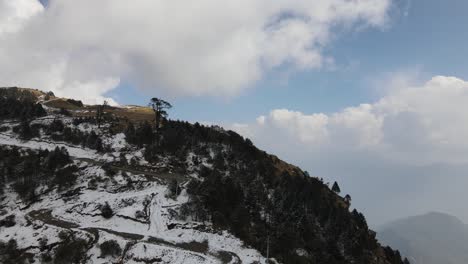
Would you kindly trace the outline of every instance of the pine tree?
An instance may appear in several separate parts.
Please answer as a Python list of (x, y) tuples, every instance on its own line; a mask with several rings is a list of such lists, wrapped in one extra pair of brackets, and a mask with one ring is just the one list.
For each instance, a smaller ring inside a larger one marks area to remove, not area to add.
[(338, 194), (341, 192), (340, 188), (337, 182), (335, 181), (332, 187), (332, 191)]
[(172, 105), (168, 102), (164, 100), (157, 98), (152, 98), (149, 104), (152, 108), (155, 114), (155, 123), (156, 131), (161, 127), (161, 123), (164, 117), (165, 119), (168, 115), (166, 110), (172, 108)]
[(344, 198), (345, 202), (349, 207), (351, 203), (351, 199), (352, 200), (350, 195), (348, 194), (347, 193), (345, 197)]
[(108, 102), (106, 101), (104, 101), (102, 105), (98, 105), (97, 107), (96, 114), (96, 119), (98, 124), (98, 128), (100, 128), (101, 122), (103, 118), (105, 109), (108, 105)]
[(171, 196), (176, 197), (178, 196), (180, 192), (179, 187), (178, 181), (176, 179), (172, 179), (169, 184), (169, 188)]
[(149, 104), (152, 108), (155, 114), (155, 124), (156, 140), (156, 144), (159, 145), (159, 140), (160, 136), (159, 131), (162, 125), (162, 121), (167, 118), (168, 114), (166, 110), (172, 108), (172, 105), (168, 102), (164, 100), (157, 98), (152, 98)]
[(31, 139), (34, 135), (32, 130), (28, 121), (25, 120), (21, 122), (19, 129), (19, 135), (21, 139), (27, 140)]
[(101, 214), (104, 218), (108, 219), (112, 217), (114, 213), (113, 212), (113, 211), (107, 201), (100, 209), (101, 210)]

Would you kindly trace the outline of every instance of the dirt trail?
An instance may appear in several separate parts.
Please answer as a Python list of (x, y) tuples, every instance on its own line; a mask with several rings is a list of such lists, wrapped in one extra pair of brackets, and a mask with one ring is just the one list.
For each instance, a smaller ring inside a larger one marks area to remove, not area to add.
[[(113, 165), (109, 165), (113, 169), (118, 170), (134, 174), (140, 174), (145, 175), (148, 179), (149, 180), (161, 179), (162, 180), (170, 180), (174, 179), (180, 182), (187, 181), (188, 177), (178, 173), (160, 172), (154, 172), (141, 170), (134, 168), (119, 166)], [(81, 161), (100, 166), (103, 166), (107, 162), (85, 158), (71, 157), (72, 159)]]
[(94, 238), (92, 244), (96, 243), (99, 239), (99, 232), (104, 232), (118, 236), (128, 241), (132, 247), (139, 243), (146, 243), (182, 251), (207, 261), (207, 257), (216, 259), (223, 263), (230, 263), (233, 259), (237, 260), (233, 263), (241, 263), (239, 258), (235, 253), (223, 251), (214, 253), (209, 252), (208, 242), (206, 242), (175, 243), (159, 238), (149, 236), (146, 240), (144, 235), (117, 231), (105, 228), (93, 227), (82, 227), (78, 224), (60, 219), (52, 215), (52, 211), (47, 209), (43, 209), (41, 210), (35, 210), (28, 213), (27, 217), (31, 220), (39, 221), (45, 224), (52, 226), (71, 230), (76, 229), (84, 231), (92, 234)]
[(47, 209), (43, 209), (39, 210), (36, 210), (32, 211), (27, 214), (27, 217), (32, 219), (33, 220), (37, 220), (46, 224), (49, 225), (62, 228), (67, 229), (79, 228), (80, 226), (78, 224), (63, 220), (56, 218), (52, 215), (52, 211)]
[[(186, 243), (174, 243), (160, 238), (148, 237), (146, 240), (144, 235), (140, 234), (121, 232), (109, 229), (96, 227), (81, 227), (79, 224), (64, 220), (52, 215), (52, 210), (49, 209), (33, 210), (27, 214), (27, 218), (31, 220), (39, 221), (45, 224), (56, 227), (71, 230), (79, 230), (87, 232), (93, 235), (94, 239), (92, 241), (93, 246), (99, 239), (99, 232), (104, 232), (121, 237), (127, 241), (130, 248), (139, 243), (144, 243), (157, 245), (185, 252), (203, 259), (204, 260), (215, 259), (222, 263), (241, 263), (240, 259), (235, 253), (223, 251), (217, 252), (209, 252), (209, 248), (207, 243), (194, 242)], [(80, 161), (99, 166), (107, 164), (113, 169), (135, 174), (143, 175), (150, 181), (158, 181), (160, 180), (167, 181), (175, 179), (180, 183), (188, 180), (188, 177), (180, 173), (158, 172), (146, 171), (136, 168), (131, 168), (124, 166), (118, 166), (102, 160), (73, 156), (69, 157), (74, 160)], [(82, 149), (77, 146), (59, 142), (36, 140), (32, 139), (33, 142), (51, 144), (58, 146), (64, 146), (76, 149)], [(25, 144), (14, 144), (2, 143), (2, 145), (7, 145), (30, 149), (38, 149), (41, 145), (32, 147)], [(0, 133), (0, 135), (10, 137), (12, 136), (5, 133)]]

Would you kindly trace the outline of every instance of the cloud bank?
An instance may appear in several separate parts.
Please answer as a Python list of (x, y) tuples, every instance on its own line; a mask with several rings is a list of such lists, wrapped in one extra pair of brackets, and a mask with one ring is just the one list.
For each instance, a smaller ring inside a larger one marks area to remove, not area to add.
[(27, 0), (18, 0), (12, 1), (2, 0), (0, 3), (0, 37), (2, 34), (18, 32), (21, 28), (28, 19), (38, 13), (43, 12), (43, 7), (40, 2)]
[(285, 109), (276, 109), (248, 124), (236, 124), (229, 127), (254, 140), (255, 144), (310, 171), (310, 174), (332, 180), (339, 180), (344, 191), (351, 193), (357, 207), (364, 210), (372, 225), (400, 217), (437, 210), (454, 214), (467, 220), (463, 187), (468, 185), (466, 174), (468, 170), (468, 142), (465, 138), (468, 134), (468, 82), (459, 78), (444, 76), (436, 76), (420, 84), (412, 85), (399, 79), (388, 82), (395, 86), (386, 89), (387, 93), (379, 100), (373, 103), (349, 107), (334, 113), (313, 113), (309, 114)]
[(45, 9), (38, 0), (0, 0), (0, 78), (4, 85), (15, 85), (33, 87), (53, 91), (60, 95), (76, 96), (88, 100), (95, 100), (118, 85), (121, 79), (143, 89), (153, 90), (174, 96), (196, 96), (201, 95), (232, 96), (251, 86), (268, 71), (284, 65), (297, 70), (305, 70), (321, 68), (333, 61), (323, 51), (333, 38), (336, 29), (348, 29), (365, 26), (378, 27), (385, 24), (391, 0), (326, 0), (322, 1), (300, 0), (202, 0), (194, 2), (175, 0), (79, 0), (51, 0)]
[(468, 144), (465, 139), (468, 134), (468, 112), (465, 108), (468, 104), (468, 82), (454, 77), (436, 76), (422, 85), (409, 87), (397, 87), (389, 90), (388, 94), (376, 102), (347, 108), (339, 112), (327, 114), (321, 113), (305, 114), (301, 112), (284, 109), (275, 109), (265, 116), (260, 116), (253, 124), (236, 124), (233, 128), (243, 134), (261, 141), (267, 137), (281, 138), (295, 145), (321, 152), (326, 151), (353, 152), (357, 150), (371, 153), (396, 162), (425, 165), (439, 162), (448, 163), (468, 163)]

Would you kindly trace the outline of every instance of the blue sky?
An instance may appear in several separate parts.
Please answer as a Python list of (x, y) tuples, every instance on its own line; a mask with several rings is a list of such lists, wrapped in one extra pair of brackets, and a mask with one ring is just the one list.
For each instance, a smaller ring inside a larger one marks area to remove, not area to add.
[(468, 222), (464, 193), (461, 186), (468, 186), (468, 142), (465, 137), (468, 133), (468, 50), (467, 17), (468, 0), (320, 0), (202, 0), (190, 2), (181, 1), (125, 0), (100, 1), (92, 0), (26, 0), (20, 1), (0, 0), (0, 78), (5, 86), (22, 86), (54, 91), (57, 96), (72, 97), (93, 105), (112, 98), (121, 104), (145, 105), (151, 97), (162, 97), (173, 103), (170, 118), (219, 124), (250, 138), (257, 146), (330, 182), (338, 180), (344, 193), (351, 193), (353, 205), (365, 213), (369, 223), (374, 226), (396, 218), (431, 211), (449, 212)]
[(40, 1), (43, 6), (47, 6), (49, 1), (47, 0), (40, 0)]
[[(286, 108), (308, 113), (323, 112), (327, 113), (363, 103), (370, 103), (379, 98), (379, 87), (375, 87), (374, 79), (383, 78), (388, 74), (403, 71), (417, 71), (421, 75), (447, 75), (468, 79), (468, 57), (466, 25), (468, 25), (468, 17), (465, 12), (468, 8), (468, 2), (463, 0), (440, 1), (436, 0), (401, 0), (395, 3), (390, 16), (390, 23), (384, 28), (368, 28), (337, 33), (331, 45), (326, 48), (325, 52), (336, 60), (336, 69), (325, 69), (288, 73), (287, 69), (281, 68), (269, 73), (261, 80), (245, 91), (240, 96), (225, 99), (216, 97), (188, 97), (172, 99), (175, 106), (171, 113), (174, 118), (196, 121), (229, 122), (246, 122), (275, 108)], [(158, 96), (157, 93), (142, 93), (126, 83), (107, 94), (123, 104), (145, 104), (150, 95)]]

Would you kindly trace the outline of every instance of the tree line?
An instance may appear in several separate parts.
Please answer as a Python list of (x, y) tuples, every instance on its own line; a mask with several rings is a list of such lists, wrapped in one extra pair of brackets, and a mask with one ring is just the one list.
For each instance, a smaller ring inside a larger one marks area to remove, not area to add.
[[(190, 217), (198, 221), (211, 221), (215, 228), (230, 231), (249, 245), (270, 256), (284, 263), (374, 263), (375, 256), (383, 252), (381, 257), (393, 264), (405, 263), (398, 252), (388, 248), (382, 249), (375, 237), (375, 233), (369, 230), (364, 215), (355, 210), (349, 211), (351, 198), (348, 194), (343, 198), (338, 195), (341, 191), (336, 181), (331, 189), (321, 180), (310, 176), (302, 171), (282, 171), (277, 168), (274, 160), (269, 155), (253, 146), (252, 142), (231, 131), (179, 121), (164, 119), (164, 124), (153, 127), (150, 123), (134, 124), (130, 122), (125, 131), (127, 141), (145, 149), (145, 158), (149, 161), (157, 161), (159, 157), (172, 156), (184, 163), (190, 153), (196, 154), (191, 162), (198, 168), (200, 180), (192, 179), (186, 187), (190, 197), (190, 202), (181, 208), (181, 217)], [(171, 183), (172, 195), (177, 195), (178, 183)], [(201, 159), (207, 159), (213, 167), (206, 167), (201, 164)], [(298, 255), (297, 249), (302, 249), (308, 254)]]
[(0, 89), (0, 120), (9, 119), (18, 119), (22, 120), (29, 119), (37, 117), (45, 116), (46, 112), (42, 106), (42, 105), (36, 102), (36, 99), (32, 93), (26, 90), (21, 90), (17, 88), (11, 88), (7, 89), (3, 88), (4, 89)]
[(76, 173), (78, 169), (76, 166), (67, 166), (72, 162), (66, 149), (57, 147), (53, 151), (45, 150), (25, 150), (13, 147), (0, 146), (0, 193), (7, 183), (12, 185), (14, 191), (18, 194), (20, 198), (27, 202), (34, 201), (37, 197), (36, 189), (42, 184), (52, 187), (56, 187), (60, 190), (65, 189), (73, 185), (76, 179)]

